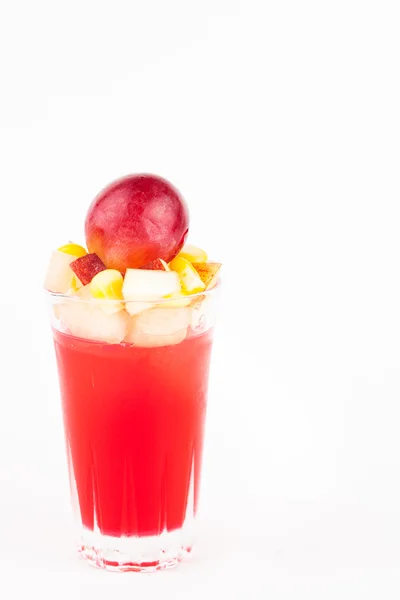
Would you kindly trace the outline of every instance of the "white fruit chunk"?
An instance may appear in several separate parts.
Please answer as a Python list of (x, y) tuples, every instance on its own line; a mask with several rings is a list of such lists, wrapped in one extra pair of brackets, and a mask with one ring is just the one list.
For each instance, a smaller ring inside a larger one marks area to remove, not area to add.
[[(122, 310), (113, 314), (107, 314), (102, 308), (102, 301), (91, 298), (89, 285), (82, 288), (77, 294), (82, 300), (76, 300), (72, 299), (64, 302), (58, 305), (57, 316), (66, 331), (77, 337), (108, 343), (120, 343), (125, 337), (128, 329), (129, 317), (127, 313)], [(88, 298), (87, 302), (83, 301)]]
[(171, 271), (132, 269), (127, 269), (124, 280), (122, 291), (123, 298), (127, 302), (126, 306), (126, 310), (132, 315), (140, 313), (152, 307), (156, 301), (179, 292), (181, 288), (179, 276), (176, 272)]
[(52, 253), (44, 284), (44, 288), (52, 292), (64, 294), (73, 287), (75, 279), (75, 275), (69, 265), (76, 259), (76, 257), (59, 251), (55, 251)]
[(191, 316), (191, 310), (188, 308), (170, 308), (170, 309), (155, 307), (131, 318), (131, 322), (128, 334), (124, 340), (137, 346), (148, 347), (154, 347), (172, 345), (178, 344), (184, 340), (186, 335)]

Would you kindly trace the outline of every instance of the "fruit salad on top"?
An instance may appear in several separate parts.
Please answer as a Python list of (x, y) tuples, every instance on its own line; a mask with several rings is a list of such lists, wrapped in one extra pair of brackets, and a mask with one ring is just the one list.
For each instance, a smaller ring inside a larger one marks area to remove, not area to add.
[[(189, 217), (187, 205), (179, 191), (166, 180), (154, 175), (141, 174), (127, 176), (110, 184), (95, 199), (89, 208), (85, 223), (86, 247), (70, 242), (52, 253), (45, 281), (45, 288), (55, 295), (54, 312), (59, 328), (66, 333), (87, 339), (109, 343), (126, 343), (142, 346), (156, 346), (180, 343), (191, 332), (204, 328), (208, 297), (202, 294), (217, 285), (221, 263), (209, 262), (205, 251), (186, 242), (189, 228)], [(74, 297), (87, 302), (72, 302)]]

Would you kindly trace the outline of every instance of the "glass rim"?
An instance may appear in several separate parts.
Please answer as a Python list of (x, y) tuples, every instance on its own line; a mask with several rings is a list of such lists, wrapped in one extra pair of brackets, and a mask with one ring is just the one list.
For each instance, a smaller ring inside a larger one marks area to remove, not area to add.
[[(221, 283), (219, 279), (216, 284), (211, 288), (194, 294), (186, 295), (179, 297), (173, 297), (157, 299), (144, 297), (136, 300), (125, 300), (93, 298), (84, 298), (74, 295), (70, 295), (63, 293), (53, 292), (45, 288), (44, 291), (47, 297), (52, 301), (69, 302), (93, 304), (106, 304), (108, 305), (118, 303), (125, 305), (126, 304), (139, 304), (148, 303), (160, 305), (161, 304), (175, 303), (181, 300), (187, 299), (191, 304), (194, 299), (208, 297), (213, 295), (215, 291), (219, 290)], [(186, 308), (185, 304), (178, 308)]]

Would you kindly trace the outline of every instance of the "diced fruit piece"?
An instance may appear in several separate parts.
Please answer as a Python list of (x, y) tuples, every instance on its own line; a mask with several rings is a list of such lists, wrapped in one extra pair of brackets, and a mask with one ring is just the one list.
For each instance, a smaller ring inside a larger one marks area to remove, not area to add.
[(183, 292), (187, 294), (194, 294), (205, 290), (205, 285), (196, 271), (190, 262), (181, 256), (177, 256), (169, 265), (171, 270), (177, 272), (180, 277), (182, 289)]
[(186, 203), (178, 190), (167, 181), (158, 176), (146, 174), (137, 174), (124, 177), (110, 184), (95, 198), (87, 213), (85, 224), (85, 231), (87, 246), (90, 252), (97, 254), (109, 268), (118, 269), (123, 275), (128, 268), (141, 268), (159, 257), (168, 262), (174, 258), (184, 244), (188, 232), (189, 222), (189, 215)]
[(97, 255), (92, 253), (93, 254), (87, 254), (75, 260), (70, 264), (71, 268), (77, 276), (83, 285), (89, 284), (95, 275), (100, 272), (105, 270), (106, 268), (102, 261)]
[(57, 316), (66, 331), (75, 336), (96, 341), (108, 343), (120, 343), (125, 337), (128, 329), (129, 317), (124, 310), (112, 313), (108, 313), (102, 309), (102, 303), (93, 299), (90, 290), (90, 285), (86, 285), (79, 290), (76, 294), (77, 298), (72, 298), (58, 305)]
[(136, 314), (152, 307), (152, 305), (162, 298), (169, 296), (180, 291), (180, 282), (178, 274), (172, 271), (149, 270), (135, 269), (127, 269), (122, 289), (123, 298), (127, 302), (126, 309), (131, 315)]
[(133, 344), (137, 346), (150, 347), (174, 345), (184, 341), (191, 316), (191, 311), (187, 308), (172, 308), (169, 310), (157, 307), (148, 310), (136, 316), (132, 317), (129, 329), (125, 341)]
[(149, 300), (157, 300), (180, 291), (180, 285), (179, 276), (174, 271), (168, 271), (133, 269), (127, 269), (122, 290), (123, 296), (125, 300), (140, 300), (144, 299)]
[(87, 253), (86, 249), (79, 245), (71, 242), (58, 248), (58, 251), (63, 252), (67, 254), (69, 254), (78, 258), (86, 255)]
[(153, 261), (147, 264), (141, 269), (145, 270), (160, 270), (169, 271), (170, 269), (168, 265), (164, 260), (158, 258)]
[[(89, 285), (93, 298), (107, 300), (107, 302), (101, 303), (101, 308), (109, 314), (111, 314), (123, 309), (122, 298), (122, 292), (123, 278), (120, 272), (116, 270), (107, 269), (96, 274)], [(116, 302), (109, 302), (114, 300)]]
[(55, 251), (52, 253), (44, 284), (44, 287), (48, 290), (52, 292), (65, 294), (70, 288), (72, 288), (75, 277), (74, 273), (69, 265), (75, 260), (73, 256), (59, 251)]
[(72, 292), (76, 292), (80, 289), (81, 289), (83, 285), (80, 281), (78, 277), (74, 274), (74, 278), (72, 283), (71, 290)]
[(179, 252), (178, 256), (186, 259), (191, 263), (202, 263), (207, 261), (208, 259), (207, 253), (203, 250), (191, 244), (185, 244), (181, 251)]
[(221, 267), (221, 263), (211, 262), (206, 263), (193, 263), (193, 266), (197, 272), (204, 284), (207, 290), (211, 289), (215, 286), (218, 280), (219, 275), (219, 271)]
[(106, 269), (94, 276), (90, 283), (90, 290), (94, 298), (113, 300), (122, 300), (122, 295), (123, 277), (119, 271), (111, 269)]

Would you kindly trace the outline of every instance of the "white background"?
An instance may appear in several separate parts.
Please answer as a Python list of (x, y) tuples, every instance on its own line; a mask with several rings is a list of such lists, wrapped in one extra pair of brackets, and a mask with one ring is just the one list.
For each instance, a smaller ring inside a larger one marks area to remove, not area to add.
[[(200, 598), (206, 597), (291, 599), (400, 598), (400, 301), (399, 162), (400, 157), (399, 20), (396, 1), (182, 0), (68, 0), (4, 0), (0, 5), (0, 294), (1, 360), (0, 435), (0, 598)], [(71, 238), (83, 243), (83, 220), (90, 201), (105, 184), (123, 174), (142, 171), (163, 174), (180, 188), (191, 208), (191, 240), (225, 263), (224, 287), (211, 381), (199, 546), (195, 558), (177, 570), (148, 576), (111, 574), (91, 569), (77, 558), (73, 547), (61, 417), (53, 350), (41, 286), (50, 251)]]

